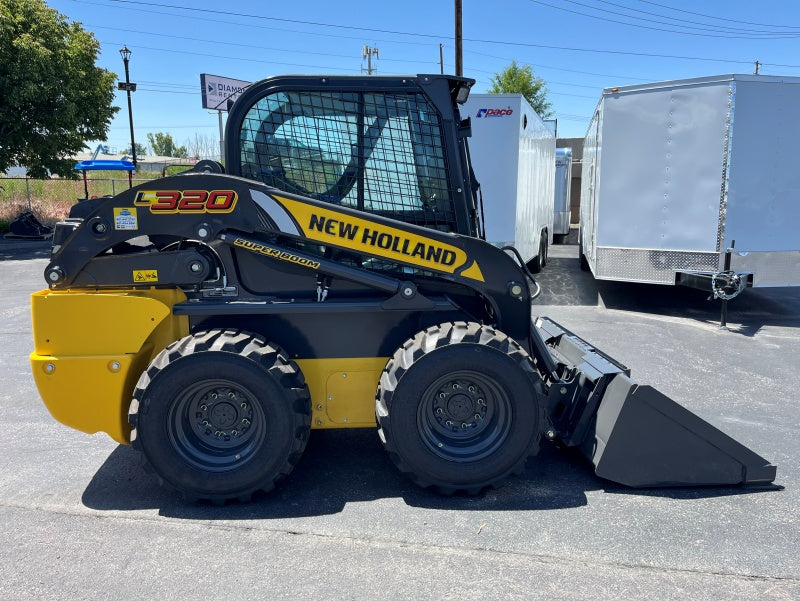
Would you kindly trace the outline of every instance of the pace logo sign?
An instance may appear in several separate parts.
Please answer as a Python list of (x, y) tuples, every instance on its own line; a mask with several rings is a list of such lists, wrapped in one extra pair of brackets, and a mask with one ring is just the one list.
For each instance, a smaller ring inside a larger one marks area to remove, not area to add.
[(482, 108), (477, 111), (476, 118), (487, 118), (496, 117), (511, 116), (513, 113), (513, 109), (509, 108), (504, 109)]

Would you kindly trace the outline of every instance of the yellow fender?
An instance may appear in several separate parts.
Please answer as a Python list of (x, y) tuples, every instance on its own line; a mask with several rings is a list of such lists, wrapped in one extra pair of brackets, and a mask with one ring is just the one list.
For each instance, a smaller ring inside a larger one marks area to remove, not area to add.
[(188, 317), (172, 315), (172, 306), (187, 299), (180, 290), (154, 288), (99, 291), (38, 291), (31, 296), (34, 350), (30, 357), (34, 379), (43, 401), (54, 418), (65, 425), (87, 433), (106, 432), (117, 442), (128, 444), (130, 440), (130, 429), (126, 418), (135, 383), (154, 356), (173, 341), (189, 334)]

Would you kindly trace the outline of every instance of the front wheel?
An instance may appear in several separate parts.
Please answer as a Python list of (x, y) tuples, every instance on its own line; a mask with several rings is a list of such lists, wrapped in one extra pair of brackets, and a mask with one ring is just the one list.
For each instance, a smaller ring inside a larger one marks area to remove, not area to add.
[(400, 348), (389, 361), (381, 377), (376, 400), (376, 411), (381, 439), (393, 462), (417, 484), (447, 494), (458, 492), (476, 494), (485, 488), (499, 486), (509, 475), (521, 473), (527, 457), (537, 452), (542, 420), (540, 407), (541, 391), (538, 376), (527, 353), (513, 340), (492, 328), (475, 323), (456, 322), (439, 325), (419, 333)]
[(298, 367), (277, 348), (255, 335), (233, 330), (212, 330), (189, 336), (171, 344), (154, 359), (137, 384), (129, 415), (132, 445), (142, 453), (162, 483), (181, 491), (187, 498), (220, 501), (231, 499), (248, 500), (255, 491), (270, 491), (298, 462), (309, 435), (311, 410), (309, 393)]

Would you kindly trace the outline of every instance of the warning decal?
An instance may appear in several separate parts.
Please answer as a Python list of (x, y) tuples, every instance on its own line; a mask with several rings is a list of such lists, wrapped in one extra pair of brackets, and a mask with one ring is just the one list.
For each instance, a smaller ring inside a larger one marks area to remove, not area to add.
[(158, 270), (133, 270), (133, 279), (134, 283), (158, 283)]

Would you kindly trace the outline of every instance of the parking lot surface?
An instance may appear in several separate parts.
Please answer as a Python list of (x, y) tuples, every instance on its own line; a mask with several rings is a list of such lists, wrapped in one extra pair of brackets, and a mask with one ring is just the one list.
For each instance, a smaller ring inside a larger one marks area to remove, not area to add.
[(800, 599), (800, 399), (800, 289), (749, 290), (730, 303), (728, 331), (718, 329), (719, 304), (697, 291), (658, 286), (597, 282), (579, 269), (575, 245), (553, 246), (549, 264), (539, 278), (544, 293), (533, 303), (534, 314), (548, 315), (631, 368), (635, 381), (651, 384), (777, 465), (779, 490), (766, 492), (727, 488), (631, 490), (597, 478), (582, 458), (545, 445), (520, 477), (480, 497), (441, 497), (417, 488), (396, 471), (372, 430), (315, 431), (299, 465), (282, 488), (249, 504), (188, 504), (159, 486), (142, 468), (135, 452), (103, 435), (85, 435), (54, 422), (41, 402), (30, 375), (28, 355), (32, 349), (28, 294), (44, 287), (45, 243), (0, 244), (0, 382), (0, 599), (365, 599)]

